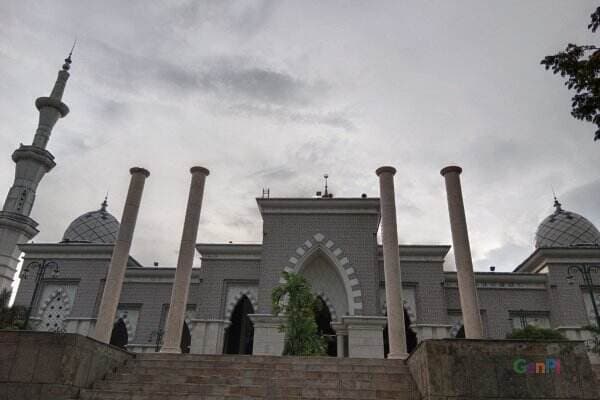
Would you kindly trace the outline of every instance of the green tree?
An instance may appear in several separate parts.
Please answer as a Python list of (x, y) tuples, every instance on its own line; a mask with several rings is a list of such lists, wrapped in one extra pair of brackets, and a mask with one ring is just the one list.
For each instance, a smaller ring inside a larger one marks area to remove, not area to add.
[(25, 329), (25, 322), (26, 308), (21, 306), (17, 306), (9, 307), (9, 303), (11, 295), (11, 291), (4, 289), (0, 292), (0, 330), (11, 329)]
[[(540, 63), (545, 66), (546, 70), (551, 69), (554, 74), (559, 74), (568, 80), (564, 83), (568, 89), (574, 90), (575, 94), (572, 98), (572, 116), (580, 120), (591, 122), (597, 126), (595, 133), (594, 140), (600, 140), (600, 48), (594, 45), (578, 45), (570, 43), (565, 50), (554, 55), (546, 56)], [(594, 34), (600, 25), (600, 6), (591, 15), (591, 21), (588, 27)]]
[(272, 297), (273, 310), (275, 314), (285, 316), (284, 321), (279, 330), (285, 333), (284, 355), (308, 356), (313, 355), (326, 355), (326, 345), (324, 340), (318, 333), (318, 328), (315, 319), (315, 310), (322, 306), (311, 292), (310, 286), (304, 277), (294, 273), (283, 272), (283, 278), (287, 281), (273, 290)]
[(505, 337), (508, 339), (531, 340), (567, 340), (560, 332), (550, 329), (543, 328), (539, 328), (534, 326), (529, 325), (522, 329), (517, 329), (510, 333)]

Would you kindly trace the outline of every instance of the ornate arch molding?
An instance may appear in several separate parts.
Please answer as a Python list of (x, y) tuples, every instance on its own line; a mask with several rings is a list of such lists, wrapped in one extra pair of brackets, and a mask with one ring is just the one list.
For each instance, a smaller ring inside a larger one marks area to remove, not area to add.
[(249, 289), (245, 289), (239, 291), (232, 299), (228, 304), (225, 311), (225, 321), (230, 321), (232, 313), (239, 301), (245, 296), (249, 299), (255, 311), (258, 310), (258, 303), (256, 295)]
[[(415, 324), (416, 322), (416, 314), (410, 304), (407, 300), (403, 300), (403, 305), (406, 312), (409, 318), (411, 325)], [(386, 316), (387, 316), (387, 304), (385, 300), (382, 306), (382, 314)]]
[(328, 308), (331, 316), (331, 320), (333, 321), (337, 321), (337, 312), (335, 307), (331, 300), (323, 291), (315, 293), (317, 295), (316, 296), (320, 297)]
[(452, 322), (452, 326), (449, 332), (449, 337), (454, 338), (456, 338), (457, 335), (460, 330), (463, 326), (463, 322), (461, 318), (453, 323)]
[[(289, 258), (288, 265), (283, 268), (283, 271), (298, 273), (315, 252), (320, 251), (330, 259), (336, 268), (343, 282), (346, 292), (348, 307), (348, 311), (350, 315), (358, 315), (362, 314), (363, 304), (361, 287), (357, 275), (348, 258), (344, 256), (343, 250), (335, 245), (334, 241), (327, 239), (322, 233), (317, 233), (305, 241), (301, 246), (297, 248), (294, 255)], [(285, 283), (285, 279), (281, 276), (280, 283)]]

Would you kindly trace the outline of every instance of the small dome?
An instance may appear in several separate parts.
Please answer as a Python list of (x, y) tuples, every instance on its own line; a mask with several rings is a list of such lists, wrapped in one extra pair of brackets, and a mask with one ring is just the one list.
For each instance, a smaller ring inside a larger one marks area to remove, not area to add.
[(555, 212), (543, 220), (536, 233), (535, 248), (558, 247), (595, 246), (600, 246), (600, 232), (591, 222), (581, 215), (568, 211), (563, 210), (560, 203), (555, 199), (554, 207), (556, 208)]
[(87, 243), (115, 243), (119, 227), (119, 223), (117, 219), (106, 210), (107, 206), (107, 202), (105, 198), (100, 209), (96, 211), (88, 212), (75, 219), (67, 228), (63, 236), (62, 243), (70, 242)]

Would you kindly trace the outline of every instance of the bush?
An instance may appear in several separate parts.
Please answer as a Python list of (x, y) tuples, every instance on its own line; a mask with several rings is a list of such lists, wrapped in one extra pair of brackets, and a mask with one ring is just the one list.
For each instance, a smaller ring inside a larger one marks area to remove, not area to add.
[(11, 296), (11, 292), (5, 289), (0, 294), (0, 330), (18, 330), (25, 329), (25, 321), (27, 308), (22, 306), (17, 306), (9, 307), (9, 301)]
[(273, 290), (272, 297), (273, 310), (275, 314), (282, 314), (286, 317), (279, 330), (286, 333), (284, 350), (283, 355), (307, 356), (312, 355), (326, 355), (326, 342), (318, 333), (318, 328), (315, 319), (315, 309), (319, 309), (321, 304), (311, 292), (310, 286), (304, 277), (294, 273), (283, 272), (283, 276), (286, 282)]
[(508, 339), (531, 340), (568, 340), (559, 332), (551, 329), (541, 328), (529, 325), (522, 329), (517, 329), (510, 333), (505, 337)]

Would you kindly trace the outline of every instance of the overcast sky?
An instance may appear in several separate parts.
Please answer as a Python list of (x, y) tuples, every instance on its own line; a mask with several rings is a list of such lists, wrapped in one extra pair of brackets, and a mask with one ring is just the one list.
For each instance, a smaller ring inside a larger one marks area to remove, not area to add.
[(441, 167), (460, 164), (467, 217), (476, 269), (511, 270), (532, 252), (536, 226), (552, 209), (552, 187), (566, 209), (579, 213), (600, 225), (599, 142), (593, 143), (593, 126), (570, 117), (570, 96), (562, 81), (538, 64), (544, 56), (561, 50), (569, 43), (599, 42), (586, 28), (597, 2), (587, 1), (194, 1), (5, 1), (0, 2), (0, 178), (2, 201), (13, 181), (14, 166), (10, 156), (20, 143), (31, 143), (37, 122), (36, 97), (49, 94), (57, 72), (75, 37), (78, 41), (64, 100), (72, 110), (54, 129), (48, 148), (55, 155), (57, 166), (41, 181), (32, 215), (41, 228), (35, 242), (57, 242), (72, 219), (99, 206), (108, 190), (110, 211), (120, 219), (132, 165), (150, 169), (131, 254), (147, 266), (158, 260), (162, 266), (175, 266), (190, 179), (189, 168), (195, 164), (209, 168), (198, 242), (260, 242), (262, 225), (255, 200), (267, 186), (273, 197), (309, 197), (322, 188), (322, 174), (330, 174), (330, 189), (337, 197), (378, 196), (377, 167), (388, 164), (397, 167), (396, 184), (399, 238), (403, 244), (451, 244)]

